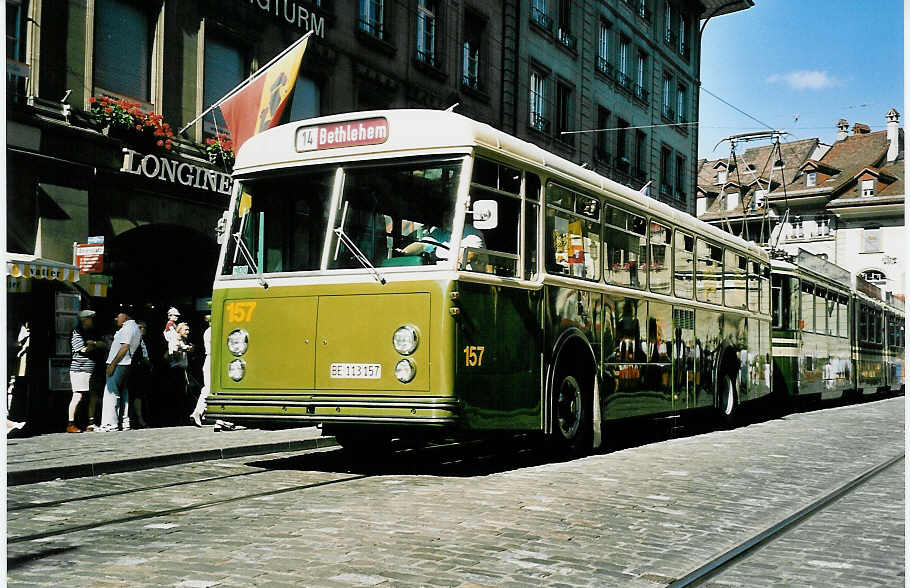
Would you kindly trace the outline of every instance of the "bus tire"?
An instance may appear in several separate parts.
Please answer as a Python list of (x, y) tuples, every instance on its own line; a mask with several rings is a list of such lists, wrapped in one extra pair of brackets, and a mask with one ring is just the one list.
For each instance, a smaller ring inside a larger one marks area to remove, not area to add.
[(736, 391), (735, 381), (728, 371), (723, 371), (719, 378), (717, 388), (717, 405), (722, 422), (727, 427), (733, 427), (737, 424), (739, 413), (739, 404)]
[(592, 445), (592, 391), (586, 380), (566, 370), (559, 370), (555, 379), (552, 398), (553, 406), (553, 435), (557, 449), (573, 454), (581, 454), (590, 450)]
[(373, 456), (390, 451), (391, 447), (391, 441), (390, 437), (381, 435), (371, 434), (356, 430), (348, 430), (342, 429), (334, 432), (336, 442), (341, 446), (344, 451), (355, 455), (366, 456)]

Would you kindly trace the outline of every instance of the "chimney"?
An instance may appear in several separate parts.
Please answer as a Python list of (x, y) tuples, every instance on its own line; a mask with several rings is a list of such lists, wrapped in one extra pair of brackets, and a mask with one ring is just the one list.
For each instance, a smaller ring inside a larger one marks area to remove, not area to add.
[(871, 128), (867, 124), (856, 122), (853, 128), (853, 135), (869, 134), (871, 132)]
[(899, 120), (900, 114), (895, 108), (891, 108), (886, 115), (887, 123), (887, 128), (886, 135), (889, 145), (886, 159), (888, 163), (894, 162), (897, 158), (900, 150), (899, 139)]
[(836, 139), (838, 141), (842, 141), (846, 139), (848, 135), (849, 123), (843, 118), (838, 121), (837, 125), (838, 133)]

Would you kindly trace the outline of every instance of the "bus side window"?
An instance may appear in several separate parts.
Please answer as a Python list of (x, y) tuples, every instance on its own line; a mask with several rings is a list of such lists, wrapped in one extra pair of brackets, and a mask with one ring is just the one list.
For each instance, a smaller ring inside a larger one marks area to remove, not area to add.
[(649, 254), (648, 267), (650, 288), (652, 292), (670, 294), (672, 285), (671, 281), (672, 253), (672, 231), (667, 227), (652, 221), (650, 225), (649, 236)]
[(822, 334), (827, 334), (826, 309), (827, 290), (821, 287), (815, 287), (815, 332)]
[(641, 271), (641, 263), (647, 259), (646, 219), (611, 206), (605, 206), (605, 220), (604, 245), (606, 249), (606, 277), (608, 283), (642, 289), (647, 288), (647, 274)]
[(525, 206), (524, 237), (525, 248), (524, 255), (525, 279), (530, 280), (536, 278), (538, 271), (538, 233), (540, 210), (541, 183), (539, 177), (532, 173), (526, 173), (525, 184)]
[(677, 297), (692, 299), (693, 295), (694, 245), (694, 238), (677, 230), (675, 234), (674, 261), (674, 283), (675, 293)]
[(732, 251), (728, 250), (725, 252), (724, 275), (724, 299), (726, 306), (739, 309), (746, 308), (747, 297), (746, 286), (746, 272), (745, 259)]
[(470, 231), (477, 235), (482, 243), (481, 247), (469, 246), (463, 251), (460, 268), (507, 277), (520, 277), (519, 253), (521, 249), (520, 239), (521, 231), (521, 171), (511, 167), (476, 157), (474, 164), (470, 201), (493, 200), (497, 202), (498, 214), (498, 222), (495, 228), (479, 231), (472, 226), (470, 215), (466, 219), (462, 241), (468, 236)]
[(723, 248), (709, 244), (699, 238), (696, 244), (697, 254), (696, 293), (698, 300), (716, 304), (723, 304)]
[(599, 206), (599, 201), (550, 183), (547, 188), (546, 235), (548, 242), (547, 268), (553, 273), (594, 280), (599, 280), (601, 267), (600, 240)]
[(848, 317), (849, 299), (845, 296), (840, 296), (838, 302), (838, 335), (845, 338), (849, 337), (850, 327)]
[(814, 311), (814, 284), (803, 282), (801, 290), (801, 312), (800, 317), (801, 321), (800, 326), (801, 330), (808, 332), (815, 332), (814, 321), (815, 316)]
[(760, 288), (761, 268), (759, 264), (755, 262), (747, 262), (750, 270), (747, 277), (747, 289), (748, 309), (751, 311), (759, 311)]
[(760, 311), (765, 314), (770, 313), (771, 296), (770, 277), (771, 276), (770, 267), (766, 266), (761, 266), (761, 286)]

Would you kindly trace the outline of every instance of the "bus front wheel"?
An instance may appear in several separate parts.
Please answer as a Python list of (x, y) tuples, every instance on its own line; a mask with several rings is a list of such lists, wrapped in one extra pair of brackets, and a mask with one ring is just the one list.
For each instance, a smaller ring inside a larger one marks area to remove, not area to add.
[(718, 384), (718, 406), (721, 418), (725, 426), (732, 427), (736, 425), (738, 414), (738, 401), (736, 393), (736, 388), (734, 380), (727, 372), (720, 377)]
[(555, 381), (553, 400), (554, 434), (555, 441), (560, 448), (573, 453), (580, 453), (591, 447), (591, 396), (589, 388), (576, 376), (569, 374), (560, 374)]

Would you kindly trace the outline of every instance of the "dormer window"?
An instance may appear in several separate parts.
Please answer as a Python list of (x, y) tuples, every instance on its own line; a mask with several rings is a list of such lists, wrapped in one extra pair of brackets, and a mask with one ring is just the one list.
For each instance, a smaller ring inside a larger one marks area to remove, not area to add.
[(866, 197), (875, 195), (875, 180), (870, 179), (868, 180), (861, 180), (861, 196)]
[(773, 165), (773, 169), (783, 169), (784, 165), (783, 161), (781, 160), (776, 160)]
[(806, 173), (806, 187), (812, 187), (816, 186), (817, 182), (817, 172), (812, 171)]
[(727, 182), (728, 173), (726, 169), (719, 169), (716, 176), (717, 180), (716, 181), (717, 184), (723, 184)]

